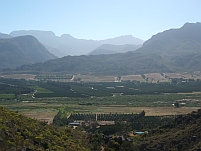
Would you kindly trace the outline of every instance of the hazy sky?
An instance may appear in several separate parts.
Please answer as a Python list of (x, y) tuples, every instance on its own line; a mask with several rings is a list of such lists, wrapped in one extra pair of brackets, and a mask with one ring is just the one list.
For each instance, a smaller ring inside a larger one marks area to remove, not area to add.
[(201, 22), (201, 0), (0, 0), (0, 32), (9, 34), (11, 31), (18, 30), (38, 30), (53, 31), (58, 36), (65, 34), (69, 34), (76, 38), (100, 40), (103, 39), (111, 38), (123, 35), (132, 35), (135, 37), (145, 40), (149, 39), (153, 35), (159, 32), (172, 28), (180, 28), (184, 23), (189, 22), (195, 23), (196, 22)]

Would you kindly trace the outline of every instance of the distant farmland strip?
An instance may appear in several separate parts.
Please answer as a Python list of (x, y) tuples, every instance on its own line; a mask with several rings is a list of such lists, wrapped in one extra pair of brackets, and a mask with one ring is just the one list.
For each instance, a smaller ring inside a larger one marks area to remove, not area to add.
[(142, 81), (140, 82), (145, 81), (141, 76), (142, 75), (125, 75), (127, 76), (123, 76), (122, 75), (121, 80), (125, 81), (129, 80), (132, 81), (136, 80), (137, 81)]
[(71, 114), (68, 118), (69, 121), (86, 120), (90, 120), (101, 121), (118, 121), (116, 120), (130, 121), (135, 120), (141, 117), (145, 116), (145, 112), (143, 111), (138, 114), (117, 114), (119, 113), (111, 114), (112, 113), (108, 114), (81, 114), (79, 113), (75, 114)]
[(146, 78), (148, 78), (148, 81), (154, 81), (152, 80), (156, 81), (159, 81), (168, 80), (159, 73), (151, 73), (149, 74), (145, 74)]

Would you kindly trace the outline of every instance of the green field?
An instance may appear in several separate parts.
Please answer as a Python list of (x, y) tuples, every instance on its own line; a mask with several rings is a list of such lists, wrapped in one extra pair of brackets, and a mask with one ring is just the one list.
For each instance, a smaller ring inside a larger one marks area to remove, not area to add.
[[(201, 83), (199, 80), (195, 81), (183, 82), (179, 79), (173, 83), (148, 83), (135, 81), (113, 82), (69, 82), (47, 81), (28, 81), (21, 79), (8, 79), (2, 78), (0, 86), (0, 104), (11, 110), (17, 111), (31, 117), (43, 120), (43, 119), (47, 119), (50, 123), (61, 107), (64, 107), (68, 109), (67, 114), (76, 113), (92, 113), (101, 114), (116, 113), (123, 114), (138, 113), (145, 110), (147, 116), (153, 116), (181, 114), (188, 113), (200, 107), (201, 105)], [(177, 101), (179, 104), (180, 108), (176, 109), (171, 105)]]
[(15, 98), (15, 94), (0, 94), (0, 99), (14, 99)]
[[(162, 95), (167, 94), (188, 93), (199, 92), (201, 91), (201, 87), (200, 86), (201, 82), (199, 81), (195, 82), (177, 83), (150, 83), (128, 82), (102, 82), (94, 83), (86, 82), (88, 83), (78, 82), (58, 82), (50, 81), (48, 82), (44, 82), (36, 83), (37, 87), (34, 88), (37, 90), (36, 96), (37, 98), (50, 97), (76, 97), (80, 98), (85, 97), (99, 97), (114, 96), (119, 95), (126, 96), (131, 95), (129, 96), (138, 95)], [(51, 93), (53, 94), (48, 94)]]
[(53, 92), (49, 90), (38, 86), (35, 86), (34, 89), (35, 91), (36, 89), (37, 93), (51, 93)]

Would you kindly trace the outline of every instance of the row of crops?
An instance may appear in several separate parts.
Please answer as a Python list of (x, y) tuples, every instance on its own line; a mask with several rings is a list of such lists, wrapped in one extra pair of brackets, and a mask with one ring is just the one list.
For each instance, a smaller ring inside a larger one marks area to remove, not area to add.
[(72, 79), (73, 77), (73, 75), (38, 75), (34, 78), (37, 79), (42, 80), (55, 79)]
[(77, 121), (82, 120), (82, 121), (86, 120), (86, 121), (90, 120), (97, 121), (115, 121), (119, 120), (124, 121), (132, 121), (144, 116), (145, 116), (145, 112), (143, 110), (141, 113), (137, 114), (117, 114), (119, 113), (111, 114), (112, 113), (108, 114), (85, 114), (75, 113), (70, 115), (68, 119), (70, 121)]
[(32, 86), (31, 82), (28, 82), (24, 80), (10, 79), (0, 78), (0, 98), (5, 98), (3, 97), (7, 98), (4, 96), (8, 96), (8, 98), (11, 98), (7, 95), (9, 94), (12, 99), (14, 95), (25, 94), (26, 94), (30, 93), (34, 91), (35, 90), (30, 87)]
[(46, 82), (41, 82), (37, 83), (37, 85), (48, 90), (52, 91), (52, 94), (42, 93), (36, 93), (36, 97), (40, 98), (41, 97), (89, 97), (93, 96), (97, 97), (108, 96), (112, 96), (117, 94), (126, 95), (148, 95), (168, 93), (190, 92), (195, 91), (201, 91), (201, 87), (200, 86), (201, 82), (199, 81), (189, 82), (176, 84), (166, 83), (145, 83), (123, 82), (101, 82), (97, 83), (69, 82), (60, 82), (48, 81)]
[(192, 91), (201, 92), (201, 86), (200, 88), (201, 81), (193, 81), (181, 83), (174, 84), (174, 83), (150, 83), (128, 82), (100, 82), (94, 83), (75, 82), (41, 81), (28, 81), (21, 79), (18, 80), (14, 79), (8, 79), (0, 78), (0, 84), (1, 82), (0, 88), (1, 94), (11, 94), (16, 95), (21, 94), (30, 93), (34, 91), (33, 89), (37, 90), (36, 87), (45, 91), (36, 91), (35, 96), (36, 98), (55, 97), (61, 97), (84, 98), (114, 96), (118, 96), (123, 95), (121, 96), (133, 95), (137, 96), (142, 95), (156, 95), (167, 93), (172, 94), (184, 92), (194, 92)]

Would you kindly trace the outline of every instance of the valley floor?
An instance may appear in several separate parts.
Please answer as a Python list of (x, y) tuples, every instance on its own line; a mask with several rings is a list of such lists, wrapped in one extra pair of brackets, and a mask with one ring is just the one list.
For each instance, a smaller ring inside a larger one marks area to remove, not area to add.
[[(113, 113), (115, 113), (114, 111), (120, 111), (123, 113), (128, 113), (129, 110), (131, 114), (132, 113), (138, 113), (143, 110), (145, 111), (147, 117), (148, 116), (157, 116), (174, 115), (187, 114), (193, 112), (191, 111), (195, 111), (200, 108), (198, 107), (183, 107), (179, 108), (169, 107), (116, 107), (111, 109), (111, 107), (105, 107), (101, 107), (102, 109), (104, 108), (105, 112), (106, 113), (110, 113), (108, 112), (113, 111)], [(47, 121), (48, 123), (52, 123), (54, 116), (58, 113), (54, 111), (21, 111), (23, 112), (18, 112), (28, 117), (30, 117), (34, 119), (37, 119), (43, 121)], [(99, 111), (96, 112), (99, 113)]]

